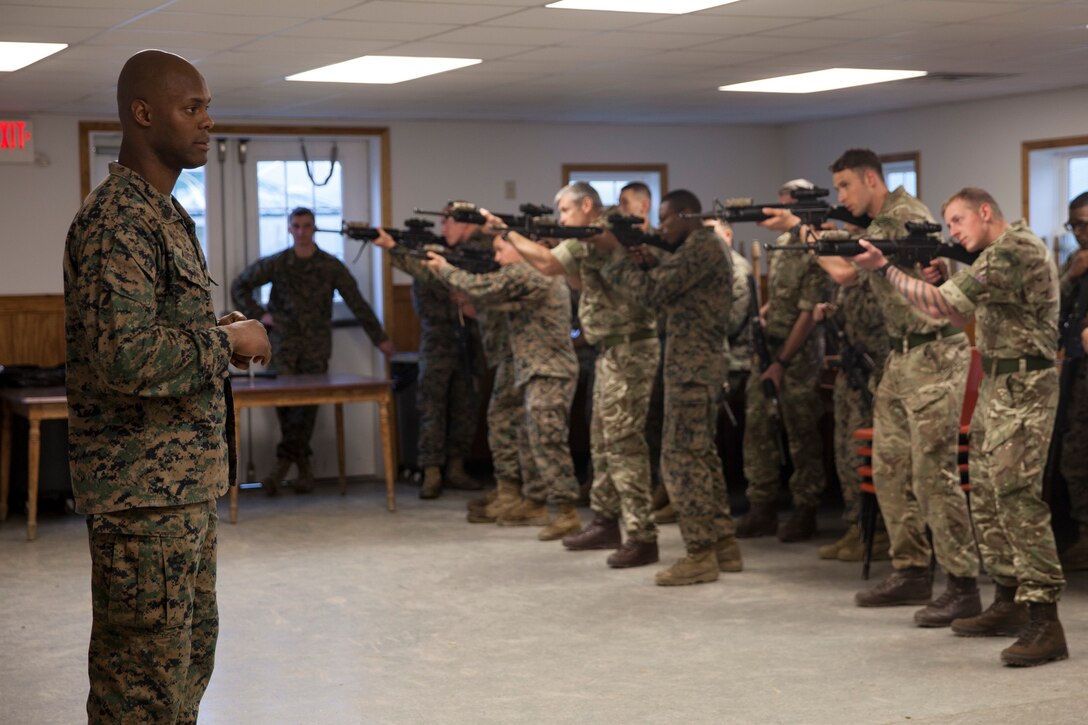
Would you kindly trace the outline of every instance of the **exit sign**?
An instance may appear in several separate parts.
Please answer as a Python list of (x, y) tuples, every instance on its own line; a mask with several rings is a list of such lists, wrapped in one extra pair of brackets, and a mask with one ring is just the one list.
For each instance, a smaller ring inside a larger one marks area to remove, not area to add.
[(35, 158), (33, 142), (32, 121), (28, 120), (8, 119), (0, 118), (0, 162), (17, 163), (33, 163)]

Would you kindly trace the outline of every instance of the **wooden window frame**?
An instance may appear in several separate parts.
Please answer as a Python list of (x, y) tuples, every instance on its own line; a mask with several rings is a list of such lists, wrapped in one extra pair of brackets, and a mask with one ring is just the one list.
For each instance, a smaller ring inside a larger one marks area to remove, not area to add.
[(916, 175), (916, 198), (922, 198), (922, 181), (920, 155), (920, 151), (907, 152), (884, 154), (879, 154), (878, 157), (882, 163), (893, 163), (907, 161), (913, 162)]

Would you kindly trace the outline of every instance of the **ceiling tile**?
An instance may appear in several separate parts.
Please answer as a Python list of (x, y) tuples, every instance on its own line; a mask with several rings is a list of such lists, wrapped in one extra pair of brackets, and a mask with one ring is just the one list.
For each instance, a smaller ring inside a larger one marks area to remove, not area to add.
[(256, 35), (264, 35), (277, 32), (298, 26), (305, 21), (299, 18), (271, 16), (263, 13), (255, 15), (216, 15), (189, 13), (159, 12), (135, 20), (125, 25), (125, 29), (182, 32), (219, 33), (230, 33)]
[(87, 41), (90, 45), (118, 45), (126, 47), (149, 48), (158, 48), (171, 52), (181, 53), (178, 49), (224, 50), (249, 41), (251, 36), (239, 35), (139, 30), (120, 29), (104, 32)]
[(661, 17), (657, 14), (608, 12), (556, 9), (540, 7), (511, 14), (483, 24), (518, 28), (580, 30), (613, 30), (640, 25)]
[[(28, 25), (106, 29), (130, 19), (134, 13), (130, 10), (118, 9), (101, 9), (35, 6), (4, 6), (3, 11), (3, 25)], [(4, 30), (0, 30), (1, 37)]]
[(799, 18), (774, 17), (722, 16), (699, 13), (695, 14), (672, 16), (659, 19), (638, 28), (643, 31), (708, 35), (743, 35), (768, 31), (797, 25), (802, 22)]
[(308, 22), (281, 34), (287, 36), (321, 38), (345, 38), (369, 40), (404, 41), (417, 40), (445, 32), (457, 26), (445, 24), (419, 23), (383, 23), (340, 20), (316, 20)]
[(922, 18), (931, 23), (959, 22), (975, 20), (990, 16), (1012, 12), (1017, 6), (962, 2), (951, 0), (900, 0), (893, 4), (845, 13), (842, 17), (848, 19), (875, 20), (886, 22), (896, 22), (902, 20), (914, 20)]
[(465, 25), (478, 23), (521, 11), (522, 7), (515, 5), (480, 5), (467, 3), (403, 2), (394, 2), (387, 0), (372, 0), (356, 7), (335, 14), (330, 17), (341, 19), (384, 22), (405, 22), (410, 23), (422, 20), (431, 23), (446, 23), (458, 25)]
[[(303, 18), (318, 18), (344, 10), (360, 4), (360, 0), (259, 0), (260, 12), (270, 15)], [(255, 6), (254, 0), (176, 0), (167, 6), (169, 12), (238, 15), (253, 15)]]
[(518, 44), (531, 47), (549, 45), (580, 40), (593, 36), (595, 31), (589, 31), (549, 29), (524, 29), (503, 27), (471, 26), (450, 31), (434, 38), (442, 42), (459, 43), (485, 43)]

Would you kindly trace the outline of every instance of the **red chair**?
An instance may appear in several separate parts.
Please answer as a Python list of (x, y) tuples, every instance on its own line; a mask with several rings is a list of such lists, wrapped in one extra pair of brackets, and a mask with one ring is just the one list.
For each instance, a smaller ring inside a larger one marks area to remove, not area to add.
[[(873, 428), (856, 429), (851, 437), (863, 443), (857, 447), (857, 452), (864, 460), (864, 464), (856, 469), (861, 478), (859, 488), (861, 496), (861, 535), (865, 546), (862, 571), (863, 579), (868, 579), (872, 556), (873, 539), (879, 513), (872, 476), (872, 450)], [(958, 444), (958, 465), (962, 488), (967, 498), (967, 508), (970, 515), (969, 445), (970, 423), (978, 397), (979, 385), (983, 376), (981, 354), (972, 346), (971, 359), (965, 390)]]

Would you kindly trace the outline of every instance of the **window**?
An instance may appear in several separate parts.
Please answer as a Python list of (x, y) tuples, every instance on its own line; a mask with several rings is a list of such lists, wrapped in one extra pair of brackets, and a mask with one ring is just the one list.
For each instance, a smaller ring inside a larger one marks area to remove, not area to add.
[(662, 194), (668, 191), (667, 182), (667, 164), (619, 165), (595, 164), (564, 164), (562, 168), (564, 184), (580, 181), (588, 182), (600, 194), (602, 202), (606, 207), (618, 204), (620, 191), (627, 183), (638, 181), (646, 184), (651, 192), (650, 223), (655, 226), (658, 222), (657, 213)]
[(1054, 251), (1060, 264), (1079, 247), (1071, 233), (1063, 228), (1068, 216), (1068, 205), (1071, 200), (1088, 189), (1088, 137), (1073, 138), (1026, 142), (1022, 146), (1022, 172), (1023, 214), (1030, 222), (1032, 228)]
[(893, 190), (902, 186), (907, 193), (917, 198), (920, 194), (920, 155), (917, 151), (899, 154), (888, 154), (880, 156), (884, 172), (885, 181), (889, 189)]

